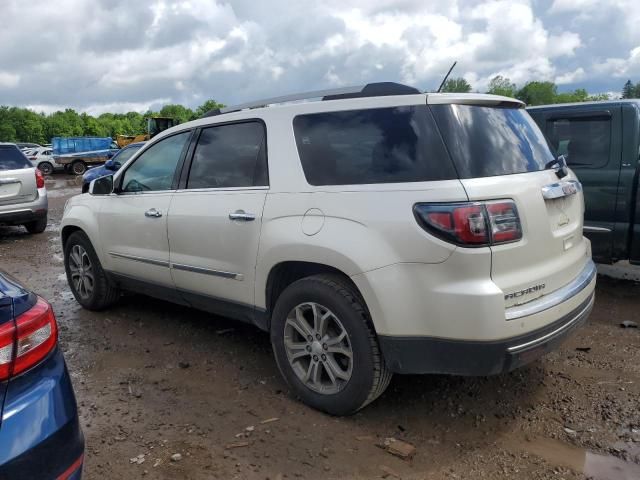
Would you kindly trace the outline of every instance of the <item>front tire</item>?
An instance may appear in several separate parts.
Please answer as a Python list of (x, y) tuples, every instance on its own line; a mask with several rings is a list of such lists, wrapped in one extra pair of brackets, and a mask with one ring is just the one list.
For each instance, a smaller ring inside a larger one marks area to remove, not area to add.
[(339, 275), (327, 274), (303, 278), (288, 286), (277, 300), (272, 316), (271, 339), (278, 368), (294, 393), (305, 403), (317, 409), (333, 415), (350, 415), (369, 404), (384, 392), (393, 376), (386, 366), (378, 345), (377, 339), (363, 300), (352, 285)]
[(70, 235), (64, 246), (64, 264), (68, 283), (75, 298), (85, 309), (97, 311), (105, 309), (114, 304), (119, 299), (119, 290), (109, 282), (92, 245), (89, 239), (84, 232), (76, 231)]

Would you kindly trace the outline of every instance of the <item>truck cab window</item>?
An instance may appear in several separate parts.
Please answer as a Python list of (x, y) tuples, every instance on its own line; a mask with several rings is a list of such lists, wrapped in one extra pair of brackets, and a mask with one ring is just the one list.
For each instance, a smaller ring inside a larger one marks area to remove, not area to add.
[(547, 121), (547, 131), (548, 139), (558, 155), (564, 155), (569, 166), (584, 168), (601, 168), (608, 165), (611, 139), (611, 121), (609, 117), (597, 116), (599, 117), (588, 117), (556, 119)]

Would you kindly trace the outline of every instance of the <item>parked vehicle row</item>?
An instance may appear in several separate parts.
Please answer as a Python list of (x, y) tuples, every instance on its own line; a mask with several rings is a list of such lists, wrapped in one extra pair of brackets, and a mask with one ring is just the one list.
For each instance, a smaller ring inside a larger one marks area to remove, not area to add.
[(228, 108), (161, 133), (138, 150), (116, 173), (92, 180), (88, 194), (72, 197), (65, 207), (61, 231), (67, 280), (78, 303), (96, 311), (114, 305), (122, 291), (135, 291), (246, 321), (270, 333), (277, 365), (293, 391), (307, 404), (331, 414), (351, 414), (376, 399), (386, 388), (393, 373), (494, 374), (519, 367), (546, 353), (587, 318), (594, 302), (595, 272), (589, 241), (582, 236), (584, 208), (582, 186), (561, 157), (557, 158), (519, 100), (478, 94), (424, 94), (410, 87), (389, 83), (260, 101)]

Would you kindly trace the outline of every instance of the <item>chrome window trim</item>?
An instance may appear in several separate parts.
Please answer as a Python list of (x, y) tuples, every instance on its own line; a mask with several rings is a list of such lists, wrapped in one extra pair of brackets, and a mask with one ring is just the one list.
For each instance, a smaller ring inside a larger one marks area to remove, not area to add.
[(213, 187), (194, 189), (187, 189), (189, 188), (179, 189), (175, 190), (176, 193), (189, 192), (198, 193), (221, 192), (230, 191), (228, 192), (245, 191), (265, 191), (271, 188), (268, 186), (252, 186), (250, 187), (221, 187), (217, 188)]
[(586, 265), (577, 277), (568, 284), (548, 294), (521, 305), (506, 308), (505, 313), (505, 318), (507, 321), (520, 319), (532, 315), (539, 313), (554, 307), (568, 300), (576, 295), (589, 286), (595, 277), (597, 272), (595, 264), (592, 260), (589, 260)]
[(507, 349), (509, 353), (516, 353), (538, 345), (560, 334), (571, 327), (576, 323), (583, 319), (584, 315), (588, 313), (593, 306), (595, 298), (594, 292), (592, 293), (588, 304), (577, 314), (569, 321), (556, 329), (542, 336), (525, 343), (513, 346)]

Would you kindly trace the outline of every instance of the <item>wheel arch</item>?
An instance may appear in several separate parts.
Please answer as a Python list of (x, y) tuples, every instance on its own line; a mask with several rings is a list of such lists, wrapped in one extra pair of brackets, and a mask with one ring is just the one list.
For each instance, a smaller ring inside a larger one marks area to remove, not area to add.
[(276, 302), (282, 292), (290, 285), (298, 280), (315, 275), (324, 274), (333, 274), (339, 277), (348, 284), (348, 285), (361, 300), (369, 315), (367, 304), (362, 294), (357, 286), (349, 276), (341, 270), (329, 264), (299, 260), (286, 260), (278, 263), (272, 266), (268, 273), (263, 294), (266, 310), (269, 317), (273, 311)]

